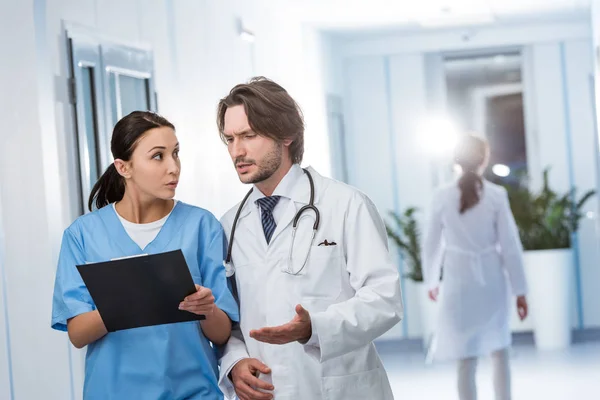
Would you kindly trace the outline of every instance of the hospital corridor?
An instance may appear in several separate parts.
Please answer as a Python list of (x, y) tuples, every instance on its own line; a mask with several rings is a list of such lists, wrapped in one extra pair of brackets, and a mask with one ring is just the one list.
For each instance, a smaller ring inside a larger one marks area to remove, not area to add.
[(6, 0), (0, 3), (0, 400), (600, 400), (600, 0)]

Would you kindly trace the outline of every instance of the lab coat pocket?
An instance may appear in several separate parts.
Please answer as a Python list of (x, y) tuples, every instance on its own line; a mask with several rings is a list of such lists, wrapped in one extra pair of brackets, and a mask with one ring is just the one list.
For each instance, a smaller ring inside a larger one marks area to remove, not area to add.
[(322, 377), (322, 390), (324, 398), (328, 400), (367, 399), (384, 399), (383, 382), (383, 369), (376, 368), (372, 370), (341, 376), (336, 376)]
[(288, 279), (293, 279), (300, 291), (300, 295), (304, 298), (325, 299), (334, 299), (338, 298), (341, 292), (344, 267), (340, 246), (311, 246), (310, 253), (306, 266), (298, 275), (289, 275)]

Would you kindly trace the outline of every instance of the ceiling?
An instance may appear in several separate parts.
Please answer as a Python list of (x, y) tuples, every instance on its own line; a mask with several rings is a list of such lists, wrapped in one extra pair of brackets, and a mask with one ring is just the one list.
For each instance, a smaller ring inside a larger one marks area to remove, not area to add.
[(590, 6), (590, 0), (415, 0), (275, 0), (278, 7), (282, 6), (296, 15), (304, 22), (325, 30), (352, 30), (402, 28), (435, 28), (510, 22), (516, 20), (548, 19), (554, 17), (562, 18), (588, 15)]

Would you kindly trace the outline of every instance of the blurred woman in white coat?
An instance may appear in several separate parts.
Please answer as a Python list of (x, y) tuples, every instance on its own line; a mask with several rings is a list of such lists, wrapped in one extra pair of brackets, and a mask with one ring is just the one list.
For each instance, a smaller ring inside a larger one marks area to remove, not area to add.
[(509, 348), (511, 344), (510, 318), (511, 302), (516, 297), (517, 310), (522, 321), (527, 316), (526, 283), (523, 265), (522, 248), (517, 229), (510, 207), (506, 189), (481, 178), (489, 159), (489, 148), (486, 141), (474, 136), (466, 136), (457, 147), (454, 160), (461, 168), (462, 174), (458, 181), (439, 189), (433, 199), (425, 232), (423, 246), (423, 261), (425, 280), (429, 290), (429, 296), (433, 301), (440, 300), (438, 323), (433, 353), (436, 360), (458, 360), (458, 391), (460, 400), (477, 400), (475, 376), (478, 357), (492, 354), (495, 400), (511, 400), (509, 357)]

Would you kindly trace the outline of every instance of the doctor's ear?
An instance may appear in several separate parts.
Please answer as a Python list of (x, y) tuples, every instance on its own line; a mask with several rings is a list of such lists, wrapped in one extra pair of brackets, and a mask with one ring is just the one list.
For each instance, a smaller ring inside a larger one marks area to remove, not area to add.
[(288, 147), (293, 143), (293, 139), (286, 139), (282, 141), (282, 142), (284, 146)]
[(130, 177), (131, 175), (129, 162), (124, 161), (120, 159), (115, 159), (114, 164), (117, 171), (122, 177), (126, 179)]

